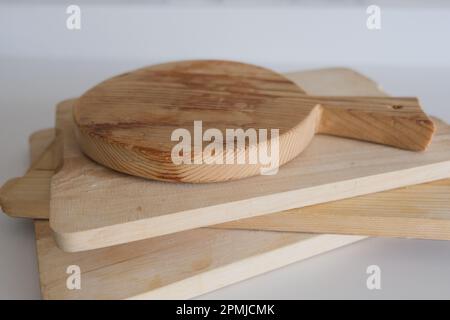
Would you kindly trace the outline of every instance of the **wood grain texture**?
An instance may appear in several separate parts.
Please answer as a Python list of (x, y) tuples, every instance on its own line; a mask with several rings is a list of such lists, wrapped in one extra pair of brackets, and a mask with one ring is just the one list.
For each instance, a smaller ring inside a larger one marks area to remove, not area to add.
[[(228, 183), (202, 184), (175, 184), (147, 180), (117, 173), (95, 163), (82, 154), (73, 134), (70, 111), (72, 101), (67, 101), (58, 107), (57, 125), (64, 139), (64, 163), (60, 171), (52, 177), (50, 211), (50, 223), (59, 246), (66, 251), (81, 251), (119, 244), (205, 226), (297, 208), (446, 178), (450, 176), (450, 134), (442, 130), (438, 131), (426, 153), (419, 153), (346, 139), (322, 135), (317, 137), (303, 154), (281, 168), (278, 174), (273, 176), (259, 176)], [(324, 94), (322, 87), (316, 82), (316, 87), (301, 75), (292, 75), (292, 79), (310, 90), (311, 94)], [(345, 72), (336, 81), (364, 82), (356, 73)], [(382, 95), (373, 83), (366, 79), (371, 96)], [(350, 88), (340, 94), (352, 94)]]
[[(306, 258), (359, 241), (363, 237), (297, 234), (275, 232), (241, 231), (199, 229), (109, 248), (79, 253), (66, 253), (57, 248), (47, 221), (35, 221), (35, 228), (37, 253), (42, 296), (46, 299), (147, 299), (152, 298), (161, 299), (190, 298)], [(53, 131), (45, 131), (32, 135), (30, 140), (32, 164), (47, 151), (47, 146), (51, 143)], [(68, 290), (66, 286), (67, 267), (74, 264), (80, 266), (82, 274), (82, 287), (79, 291)], [(49, 157), (44, 157), (50, 165)]]
[[(216, 129), (226, 138), (226, 129), (232, 129), (279, 130), (279, 166), (289, 162), (306, 148), (316, 133), (322, 133), (375, 142), (415, 151), (424, 150), (430, 142), (434, 132), (434, 124), (421, 109), (416, 98), (357, 97), (331, 97), (309, 96), (293, 81), (282, 75), (258, 66), (228, 61), (199, 60), (169, 63), (148, 67), (114, 77), (95, 86), (74, 102), (74, 118), (78, 141), (84, 153), (94, 160), (115, 170), (137, 176), (165, 181), (200, 183), (235, 180), (260, 174), (265, 165), (249, 162), (249, 150), (259, 148), (263, 143), (274, 144), (273, 137), (232, 147), (236, 155), (245, 154), (245, 164), (235, 162), (223, 164), (199, 162), (195, 163), (194, 158), (211, 159), (210, 150), (204, 148), (211, 141), (203, 142), (200, 150), (193, 148), (188, 157), (191, 163), (174, 163), (171, 155), (173, 147), (180, 142), (171, 140), (172, 134), (176, 129), (187, 129), (194, 138), (194, 121), (202, 121), (203, 132), (209, 129)], [(213, 157), (225, 161), (227, 153), (220, 142), (220, 149), (215, 149)]]
[[(355, 234), (373, 236), (403, 237), (450, 240), (449, 232), (450, 192), (450, 180), (442, 180), (431, 183), (347, 199), (309, 207), (289, 210), (284, 212), (222, 224), (212, 227), (222, 228), (306, 232), (316, 232), (340, 234)], [(56, 166), (52, 162), (54, 150), (54, 143), (49, 147), (54, 136), (54, 129), (47, 129), (34, 134), (30, 138), (32, 161), (36, 167), (36, 160), (41, 159), (39, 167), (41, 172), (46, 168), (53, 168), (46, 175), (42, 172), (30, 175), (31, 168), (18, 185), (9, 182), (2, 188), (1, 197), (7, 205), (2, 207), (4, 212), (12, 216), (25, 217), (39, 219), (48, 219), (50, 179)], [(313, 82), (327, 83), (327, 90), (333, 90), (340, 91), (345, 90), (345, 82), (337, 82), (335, 78), (341, 75), (342, 71), (332, 69), (310, 72), (302, 72)], [(362, 85), (360, 81), (350, 83), (352, 90), (359, 90), (359, 94), (366, 94), (364, 90), (369, 84)], [(14, 188), (8, 188), (9, 184), (13, 184)], [(344, 87), (339, 87), (340, 83), (344, 83)], [(438, 123), (442, 129), (444, 124)]]
[[(13, 217), (18, 217), (40, 219), (48, 219), (49, 215), (50, 187), (50, 180), (56, 170), (61, 164), (62, 158), (61, 145), (53, 141), (56, 134), (55, 129), (46, 129), (35, 133), (30, 138), (31, 156), (42, 158), (36, 167), (36, 159), (32, 158), (31, 162), (33, 165), (23, 177), (18, 178), (14, 178), (4, 184), (0, 190), (0, 203), (4, 212)], [(353, 71), (346, 69), (321, 69), (323, 70), (305, 71), (288, 76), (300, 83), (309, 92), (321, 92), (325, 87), (328, 94), (332, 95), (336, 95), (343, 92), (348, 92), (348, 88), (351, 87), (352, 93), (357, 96), (371, 95), (375, 95), (379, 94), (374, 84), (370, 80), (359, 74), (356, 76)], [(47, 168), (50, 172), (45, 172)], [(345, 77), (345, 81), (341, 80)]]
[[(350, 234), (369, 236), (400, 237), (442, 240), (450, 240), (450, 178), (430, 183), (412, 186), (308, 207), (294, 209), (283, 212), (211, 226), (211, 228), (299, 232), (342, 234)], [(48, 219), (48, 211), (44, 211), (39, 208), (48, 208), (49, 196), (50, 176), (31, 184), (26, 174), (26, 180), (23, 185), (29, 190), (34, 190), (31, 194), (25, 190), (12, 190), (10, 197), (16, 200), (10, 203), (9, 209), (18, 213), (18, 209), (27, 210), (25, 216), (41, 219)], [(53, 138), (54, 130), (45, 130), (33, 135), (30, 139), (30, 144), (33, 150), (32, 155), (53, 152), (54, 144), (47, 148)], [(435, 123), (450, 132), (450, 126), (434, 118)], [(49, 160), (53, 158), (48, 155), (39, 157)], [(22, 208), (25, 204), (29, 204), (27, 208)], [(39, 193), (39, 189), (47, 191)], [(37, 198), (38, 193), (43, 196)], [(34, 164), (36, 159), (31, 159)]]
[[(45, 299), (109, 298), (189, 298), (213, 290), (289, 263), (316, 253), (321, 253), (330, 246), (341, 246), (361, 238), (356, 237), (299, 235), (296, 243), (293, 235), (280, 232), (269, 232), (220, 230), (220, 233), (201, 233), (204, 229), (191, 231), (114, 247), (78, 253), (66, 253), (57, 248), (47, 222), (36, 222), (36, 231), (38, 256), (42, 294)], [(299, 73), (312, 81), (308, 85), (316, 89), (315, 83), (326, 83), (327, 90), (346, 90), (345, 83), (360, 94), (366, 94), (367, 89), (377, 91), (375, 86), (361, 76), (344, 77), (354, 73), (348, 70), (332, 69)], [(66, 269), (69, 264), (80, 264), (83, 275), (82, 291), (70, 291), (66, 289), (65, 282), (67, 278)], [(194, 256), (184, 258), (186, 253), (194, 251)], [(176, 275), (177, 271), (186, 273)], [(179, 257), (175, 262), (172, 257)], [(212, 256), (211, 252), (219, 252)], [(343, 76), (348, 82), (342, 81)], [(222, 255), (223, 259), (217, 260)]]
[(374, 236), (442, 240), (450, 240), (450, 179), (383, 192), (297, 209), (289, 210), (273, 214), (230, 222), (211, 227), (230, 229), (265, 230), (295, 232), (303, 232)]
[[(247, 278), (308, 257), (361, 240), (361, 237), (298, 234), (278, 232), (270, 232), (199, 229), (109, 248), (77, 253), (66, 253), (57, 248), (47, 222), (40, 221), (35, 223), (38, 256), (42, 296), (47, 299), (139, 299), (190, 298)], [(79, 265), (82, 271), (82, 290), (67, 291), (65, 284), (67, 277), (66, 270), (68, 265)]]
[[(318, 235), (262, 231), (198, 229), (135, 242), (112, 247), (77, 253), (67, 253), (60, 250), (55, 243), (47, 221), (37, 221), (35, 225), (42, 295), (46, 299), (184, 299), (194, 297), (304, 259), (356, 242), (364, 238), (356, 236)], [(81, 290), (70, 290), (66, 289), (67, 267), (74, 264), (80, 266), (82, 286)]]

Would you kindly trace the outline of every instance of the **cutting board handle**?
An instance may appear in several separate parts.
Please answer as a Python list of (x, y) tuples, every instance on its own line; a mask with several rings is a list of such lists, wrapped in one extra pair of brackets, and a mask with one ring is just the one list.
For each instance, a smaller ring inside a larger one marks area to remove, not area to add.
[(317, 101), (321, 106), (322, 113), (320, 122), (317, 128), (317, 133), (326, 134), (368, 141), (392, 146), (408, 150), (419, 151), (425, 150), (429, 144), (435, 131), (435, 126), (433, 122), (423, 111), (417, 98), (366, 97), (318, 97), (314, 96), (313, 99)]

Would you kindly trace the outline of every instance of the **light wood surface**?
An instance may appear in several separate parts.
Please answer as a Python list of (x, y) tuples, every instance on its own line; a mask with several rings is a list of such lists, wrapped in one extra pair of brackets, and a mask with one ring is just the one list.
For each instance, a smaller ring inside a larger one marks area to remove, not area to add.
[[(50, 183), (58, 164), (61, 163), (61, 155), (57, 151), (56, 142), (54, 141), (55, 135), (54, 129), (46, 129), (33, 134), (30, 138), (31, 155), (37, 158), (32, 158), (32, 165), (23, 177), (11, 179), (4, 184), (0, 190), (0, 203), (3, 211), (13, 217), (18, 217), (40, 219), (48, 219), (49, 213), (50, 189)], [(41, 152), (36, 152), (42, 149), (45, 149)]]
[[(55, 129), (46, 129), (33, 134), (30, 138), (30, 144), (31, 148), (41, 148), (43, 142), (48, 144), (43, 152), (35, 152), (32, 150), (31, 154), (37, 155), (41, 158), (40, 162), (31, 167), (23, 177), (11, 179), (4, 184), (0, 190), (0, 203), (4, 212), (13, 217), (18, 217), (40, 219), (48, 219), (49, 215), (50, 187), (50, 180), (53, 175), (56, 168), (61, 165), (61, 160), (62, 153), (59, 146), (54, 142), (50, 145), (46, 138), (54, 137), (55, 133)], [(368, 79), (360, 75), (356, 76), (351, 70), (343, 69), (321, 69), (323, 70), (305, 71), (289, 76), (300, 83), (309, 92), (315, 92), (320, 93), (320, 87), (326, 88), (326, 92), (330, 95), (336, 95), (343, 92), (349, 92), (347, 88), (351, 87), (352, 94), (356, 96), (373, 95), (379, 94), (374, 84)], [(32, 159), (33, 164), (37, 159)], [(341, 81), (343, 77), (346, 81)], [(51, 172), (46, 172), (47, 168)], [(317, 84), (321, 84), (318, 88)]]
[[(60, 250), (55, 243), (47, 221), (42, 220), (35, 223), (37, 246), (42, 294), (45, 299), (182, 299), (194, 297), (275, 269), (355, 242), (365, 238), (357, 236), (319, 235), (263, 231), (231, 230), (222, 230), (205, 228), (178, 233), (112, 247), (77, 253), (67, 253)], [(81, 270), (81, 290), (70, 290), (66, 289), (67, 269), (71, 265), (78, 265)]]
[[(194, 121), (202, 121), (201, 138), (207, 129), (217, 129), (224, 138), (228, 129), (259, 130), (264, 129), (271, 133), (273, 129), (279, 130), (279, 150), (277, 154), (279, 165), (289, 162), (306, 148), (316, 133), (322, 133), (375, 142), (415, 151), (424, 150), (430, 142), (434, 131), (434, 124), (421, 109), (416, 98), (365, 97), (326, 97), (306, 95), (302, 88), (289, 78), (262, 67), (229, 61), (198, 60), (168, 63), (144, 68), (117, 76), (103, 82), (89, 90), (74, 103), (74, 118), (78, 141), (84, 153), (96, 161), (115, 170), (137, 176), (165, 181), (200, 183), (234, 180), (260, 174), (268, 164), (250, 163), (249, 157), (250, 149), (256, 150), (266, 142), (270, 147), (274, 142), (274, 136), (237, 146), (233, 140), (233, 146), (215, 140), (214, 156), (206, 147), (211, 141), (199, 143), (200, 150), (194, 147), (187, 156), (189, 163), (173, 163), (172, 150), (179, 141), (172, 141), (172, 133), (179, 128), (188, 130), (194, 140)], [(230, 162), (225, 163), (229, 146), (235, 152), (235, 158)], [(204, 161), (221, 158), (224, 164), (206, 163)], [(245, 164), (237, 163), (238, 154), (245, 154)]]
[(297, 209), (289, 210), (273, 214), (230, 222), (211, 227), (218, 228), (299, 232), (325, 233), (374, 236), (444, 240), (450, 240), (450, 179), (373, 194)]
[[(450, 178), (425, 184), (411, 186), (403, 188), (302, 208), (290, 210), (283, 212), (211, 226), (211, 228), (236, 229), (322, 233), (393, 237), (420, 238), (438, 240), (450, 240)], [(6, 209), (14, 211), (12, 216), (19, 216), (38, 219), (48, 219), (48, 212), (49, 192), (39, 193), (39, 190), (48, 190), (50, 185), (50, 175), (31, 184), (27, 173), (24, 181), (21, 185), (25, 188), (20, 190), (14, 189), (9, 191), (9, 198), (16, 200), (10, 202)], [(54, 145), (47, 147), (53, 139), (54, 130), (48, 129), (34, 134), (30, 139), (30, 147), (41, 150), (31, 153), (36, 154), (53, 151)], [(435, 118), (435, 123), (444, 124)], [(47, 161), (52, 157), (46, 156)], [(34, 164), (36, 159), (31, 159)]]
[[(404, 188), (337, 201), (253, 218), (236, 221), (214, 226), (214, 228), (251, 229), (282, 231), (313, 232), (341, 234), (355, 234), (373, 236), (386, 236), (450, 240), (450, 231), (448, 214), (450, 210), (450, 179), (425, 184), (412, 186)], [(39, 219), (48, 219), (50, 179), (56, 166), (52, 161), (55, 151), (55, 145), (50, 143), (54, 138), (54, 129), (46, 129), (30, 136), (30, 146), (40, 151), (31, 151), (31, 155), (39, 155), (40, 161), (32, 160), (33, 166), (21, 179), (13, 179), (2, 187), (0, 197), (3, 211), (12, 216)], [(319, 72), (306, 72), (308, 78), (323, 82), (328, 80), (334, 74), (341, 74), (335, 70), (329, 75), (326, 69)], [(346, 89), (334, 86), (331, 78), (330, 88), (339, 91)], [(353, 89), (358, 88), (357, 83), (350, 83)], [(51, 172), (45, 172), (46, 167)], [(444, 124), (440, 123), (441, 128)]]
[[(57, 128), (63, 132), (64, 163), (61, 169), (52, 177), (50, 211), (50, 223), (59, 246), (66, 251), (81, 251), (114, 245), (205, 226), (227, 222), (376, 192), (442, 179), (450, 176), (450, 134), (439, 129), (427, 152), (421, 153), (406, 151), (380, 145), (322, 135), (316, 137), (307, 150), (300, 156), (281, 168), (278, 174), (273, 176), (259, 176), (227, 183), (203, 184), (175, 184), (147, 180), (117, 173), (95, 163), (83, 155), (73, 135), (70, 110), (72, 101), (68, 101), (58, 106), (57, 119)], [(372, 82), (350, 71), (345, 71), (335, 78), (336, 83), (344, 81), (366, 83), (371, 96), (382, 95)], [(324, 89), (319, 82), (314, 84), (300, 73), (290, 77), (312, 94), (322, 94)], [(340, 94), (351, 94), (351, 87)]]
[[(279, 232), (271, 232), (220, 230), (220, 233), (208, 232), (204, 229), (190, 231), (109, 248), (77, 253), (66, 253), (57, 248), (47, 222), (36, 222), (36, 232), (40, 275), (43, 298), (77, 298), (189, 298), (273, 269), (331, 248), (344, 245), (360, 239), (356, 237), (322, 235), (318, 236), (300, 234), (296, 239), (295, 234)], [(323, 70), (301, 73), (311, 80), (310, 86), (314, 87), (314, 83), (328, 83), (327, 90), (349, 90), (346, 85), (356, 92), (363, 94), (368, 90), (376, 90), (374, 85), (362, 77), (345, 77), (348, 82), (339, 80), (343, 76), (353, 72), (346, 70)], [(65, 284), (67, 278), (66, 269), (71, 264), (80, 265), (82, 272), (82, 291), (70, 291), (66, 289)], [(183, 256), (192, 250), (192, 260)], [(31, 139), (32, 145), (39, 140)], [(175, 262), (172, 257), (180, 257)], [(215, 262), (208, 265), (211, 258)], [(177, 275), (177, 270), (185, 273)], [(210, 252), (218, 252), (212, 256)], [(224, 258), (218, 259), (222, 253)]]
[[(54, 128), (49, 128), (40, 130), (30, 135), (29, 139), (30, 153), (30, 160), (31, 166), (29, 171), (35, 167), (37, 160), (42, 159), (48, 159), (41, 162), (47, 162), (45, 165), (41, 163), (40, 169), (48, 168), (51, 170), (57, 168), (53, 165), (54, 154), (56, 151), (53, 144), (56, 134)], [(62, 161), (58, 161), (59, 164)]]
[[(77, 253), (66, 253), (57, 248), (47, 221), (35, 221), (36, 242), (41, 288), (43, 299), (160, 299), (191, 298), (262, 273), (359, 241), (364, 237), (298, 234), (277, 232), (243, 231), (199, 229), (109, 248)], [(36, 133), (30, 138), (31, 158), (33, 164), (51, 143), (53, 130)], [(68, 275), (65, 270), (72, 265), (80, 266), (81, 273), (81, 290), (67, 290), (66, 283)]]

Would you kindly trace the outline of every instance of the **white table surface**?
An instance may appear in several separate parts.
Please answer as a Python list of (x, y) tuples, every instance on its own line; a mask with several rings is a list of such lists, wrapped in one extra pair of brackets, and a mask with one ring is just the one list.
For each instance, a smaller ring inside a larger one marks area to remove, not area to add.
[[(194, 42), (198, 45), (206, 38), (205, 30), (196, 25), (203, 15), (199, 16), (193, 26), (188, 24), (167, 31), (170, 36), (182, 42), (162, 41), (158, 34), (149, 32), (147, 40), (137, 39), (133, 31), (145, 29), (145, 24), (131, 8), (121, 15), (114, 10), (116, 17), (121, 16), (122, 26), (107, 24), (85, 25), (84, 34), (63, 34), (53, 30), (52, 13), (60, 12), (61, 16), (55, 24), (64, 23), (64, 10), (57, 8), (41, 9), (36, 26), (30, 18), (34, 10), (16, 7), (0, 12), (0, 184), (13, 177), (22, 175), (28, 166), (28, 137), (33, 131), (53, 126), (54, 105), (60, 100), (76, 96), (92, 85), (108, 76), (144, 65), (165, 60), (206, 56), (236, 59), (262, 64), (280, 71), (294, 71), (319, 67), (342, 66), (352, 67), (376, 80), (389, 94), (419, 96), (426, 111), (450, 122), (450, 61), (450, 49), (440, 41), (450, 25), (448, 12), (430, 11), (424, 12), (424, 29), (407, 19), (401, 26), (387, 24), (394, 32), (375, 35), (382, 38), (367, 40), (362, 31), (347, 29), (358, 41), (342, 39), (345, 50), (335, 43), (331, 55), (329, 46), (321, 43), (333, 40), (340, 29), (348, 27), (348, 18), (333, 26), (334, 15), (327, 13), (330, 25), (317, 27), (315, 35), (325, 41), (319, 41), (296, 30), (275, 41), (276, 48), (267, 44), (267, 52), (261, 52), (262, 41), (266, 38), (277, 39), (277, 30), (295, 20), (301, 25), (302, 19), (294, 19), (292, 11), (288, 16), (275, 12), (270, 28), (260, 21), (250, 26), (244, 22), (255, 13), (239, 12), (233, 16), (242, 25), (243, 31), (221, 39), (214, 38), (201, 49), (194, 52), (184, 38), (191, 29)], [(450, 242), (400, 239), (371, 238), (352, 245), (321, 255), (210, 293), (200, 298), (229, 299), (370, 298), (450, 298)], [(40, 299), (33, 226), (30, 221), (10, 218), (2, 214), (0, 218), (0, 299)], [(366, 288), (366, 267), (373, 264), (380, 266), (382, 273), (382, 290), (372, 292)], [(323, 16), (320, 12), (298, 12), (299, 17), (308, 16), (310, 21)], [(259, 34), (253, 44), (258, 50), (243, 46), (250, 34)], [(299, 39), (315, 48), (303, 51), (291, 42)], [(371, 52), (370, 41), (375, 41), (379, 49), (378, 55)], [(216, 25), (217, 37), (224, 36), (226, 32)], [(413, 38), (426, 44), (426, 48), (411, 42)], [(153, 25), (162, 14), (153, 12)], [(103, 12), (99, 10), (94, 13), (101, 22)], [(96, 33), (103, 37), (95, 47)], [(157, 46), (142, 43), (156, 39)], [(184, 10), (179, 21), (186, 22)], [(413, 11), (409, 17), (420, 14)], [(397, 47), (392, 46), (399, 39)]]

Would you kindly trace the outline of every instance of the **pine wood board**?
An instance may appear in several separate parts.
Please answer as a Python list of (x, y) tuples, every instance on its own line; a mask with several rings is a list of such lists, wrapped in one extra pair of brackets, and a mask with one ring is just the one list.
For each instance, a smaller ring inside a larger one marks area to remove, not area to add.
[[(73, 103), (73, 118), (78, 144), (85, 154), (97, 162), (116, 171), (155, 180), (177, 182), (204, 183), (235, 180), (267, 173), (292, 160), (306, 148), (317, 133), (323, 133), (380, 143), (410, 150), (423, 151), (429, 144), (435, 130), (433, 122), (422, 110), (417, 98), (373, 97), (328, 97), (307, 95), (303, 89), (288, 77), (263, 67), (233, 61), (215, 60), (188, 60), (153, 65), (119, 75), (101, 82), (88, 90)], [(271, 150), (270, 164), (262, 163), (257, 154), (262, 148)], [(236, 128), (248, 134), (248, 141), (235, 133)], [(208, 130), (211, 135), (207, 141), (202, 141)]]
[[(357, 236), (319, 235), (262, 231), (234, 230), (225, 230), (202, 228), (102, 249), (75, 253), (67, 253), (60, 250), (55, 244), (47, 221), (35, 221), (36, 236), (42, 294), (44, 299), (184, 299), (194, 297), (275, 269), (355, 242), (365, 238)], [(66, 268), (71, 265), (78, 265), (81, 270), (81, 290), (67, 290), (66, 285)]]
[[(51, 179), (50, 224), (58, 244), (65, 251), (80, 251), (109, 246), (191, 229), (347, 198), (450, 177), (450, 134), (439, 127), (430, 148), (424, 153), (410, 152), (379, 145), (322, 135), (317, 137), (302, 155), (280, 169), (276, 176), (260, 176), (227, 183), (203, 184), (197, 185), (164, 183), (123, 175), (94, 163), (82, 154), (73, 135), (70, 110), (73, 101), (67, 101), (57, 108), (57, 129), (62, 132), (64, 161), (62, 168)], [(363, 80), (355, 73), (349, 71), (334, 78), (336, 82), (357, 82), (370, 84), (370, 95), (382, 95), (369, 79)], [(290, 77), (296, 81), (309, 93), (320, 92), (321, 84), (314, 85), (308, 78), (297, 74)], [(351, 94), (351, 88), (339, 94)]]
[[(283, 212), (211, 226), (211, 228), (298, 232), (323, 233), (373, 236), (417, 238), (439, 240), (450, 240), (450, 178), (429, 183), (411, 186), (383, 192), (302, 208), (290, 210)], [(48, 219), (48, 210), (50, 178), (54, 170), (38, 179), (30, 177), (30, 169), (17, 186), (4, 192), (9, 200), (8, 206), (3, 208), (9, 215), (37, 219)], [(54, 129), (47, 129), (34, 134), (30, 139), (30, 146), (42, 144), (42, 141), (50, 141), (54, 139)], [(54, 152), (54, 144), (49, 146), (41, 153), (49, 153)], [(48, 155), (40, 158), (48, 162), (52, 155)], [(35, 163), (37, 159), (32, 159), (35, 168), (39, 167)], [(41, 161), (40, 167), (45, 166), (50, 167)], [(436, 119), (435, 123), (443, 123)]]
[(333, 202), (297, 209), (289, 210), (274, 214), (229, 222), (211, 227), (220, 228), (256, 230), (271, 230), (293, 232), (304, 232), (375, 236), (442, 240), (450, 240), (450, 180), (446, 179), (430, 183), (417, 185)]
[[(55, 244), (48, 221), (36, 220), (35, 224), (36, 242), (42, 295), (45, 299), (182, 299), (194, 297), (265, 272), (359, 241), (364, 237), (348, 236), (318, 235), (259, 231), (199, 229), (97, 250), (77, 253), (67, 253), (60, 250)], [(50, 143), (53, 130), (46, 130), (33, 135), (30, 140), (32, 164), (40, 160), (36, 155), (49, 150), (46, 145)], [(70, 265), (78, 265), (81, 270), (81, 290), (68, 290), (66, 286), (67, 275), (66, 270)], [(45, 157), (47, 162), (51, 158)]]

